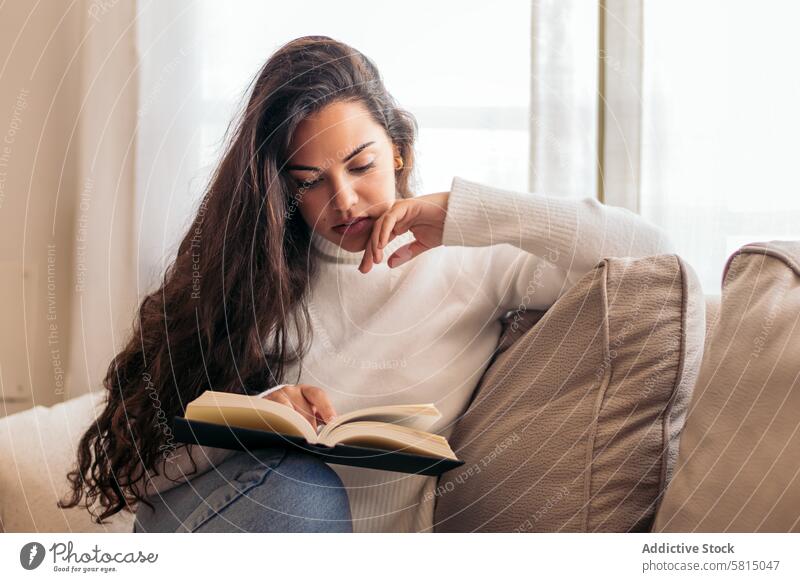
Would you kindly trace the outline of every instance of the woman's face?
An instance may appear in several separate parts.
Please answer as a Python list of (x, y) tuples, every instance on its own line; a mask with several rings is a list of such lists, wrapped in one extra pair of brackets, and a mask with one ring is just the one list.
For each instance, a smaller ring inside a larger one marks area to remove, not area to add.
[[(355, 252), (364, 250), (375, 220), (393, 205), (396, 199), (395, 170), (395, 156), (397, 152), (383, 127), (375, 122), (364, 105), (359, 102), (337, 102), (329, 105), (301, 122), (292, 138), (286, 170), (295, 186), (294, 199), (305, 221), (315, 232), (346, 250)], [(365, 218), (348, 226), (349, 221)]]

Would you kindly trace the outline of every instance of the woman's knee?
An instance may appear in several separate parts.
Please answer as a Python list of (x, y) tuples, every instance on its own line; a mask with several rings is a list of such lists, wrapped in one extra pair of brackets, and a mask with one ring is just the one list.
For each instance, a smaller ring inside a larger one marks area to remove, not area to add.
[(337, 473), (319, 458), (298, 451), (288, 450), (280, 463), (261, 480), (258, 475), (251, 476), (258, 482), (236, 502), (244, 506), (244, 511), (260, 514), (260, 518), (272, 522), (283, 531), (352, 531), (351, 513), (347, 491)]
[(241, 476), (245, 473), (260, 470), (264, 475), (281, 462), (285, 454), (284, 448), (274, 447), (248, 453), (244, 452), (233, 454), (222, 463), (199, 475), (189, 475), (185, 483), (150, 497), (138, 507), (134, 524), (134, 532), (167, 532), (184, 531), (186, 524), (197, 520), (206, 514), (211, 514), (233, 499), (243, 487)]
[(293, 531), (352, 531), (350, 509), (346, 490), (335, 471), (317, 457), (280, 447), (236, 454), (212, 470), (186, 483), (150, 500), (155, 506), (154, 510), (142, 506), (137, 512), (134, 532), (203, 531), (257, 531), (270, 532)]
[[(336, 472), (318, 458), (298, 451), (283, 450), (278, 454), (265, 450), (235, 455), (208, 474), (180, 487), (180, 491), (172, 491), (156, 502), (159, 506), (155, 516), (148, 519), (151, 526), (157, 525), (158, 529), (148, 529), (138, 512), (137, 519), (143, 525), (134, 531), (189, 531), (318, 532), (352, 532), (350, 508), (346, 490)], [(184, 508), (177, 514), (170, 506), (170, 500), (176, 508)]]

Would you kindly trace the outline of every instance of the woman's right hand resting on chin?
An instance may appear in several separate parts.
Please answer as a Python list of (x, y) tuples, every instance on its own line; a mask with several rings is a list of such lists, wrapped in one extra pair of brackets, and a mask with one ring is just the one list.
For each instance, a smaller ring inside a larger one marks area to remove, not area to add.
[(316, 386), (305, 384), (296, 385), (289, 385), (264, 395), (263, 398), (271, 400), (290, 407), (302, 414), (310, 423), (316, 432), (318, 421), (328, 424), (337, 414), (326, 393), (323, 389)]

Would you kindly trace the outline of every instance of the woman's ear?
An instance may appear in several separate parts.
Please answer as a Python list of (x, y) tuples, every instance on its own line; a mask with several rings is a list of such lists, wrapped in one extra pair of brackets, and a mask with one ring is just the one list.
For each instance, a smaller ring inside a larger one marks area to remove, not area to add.
[(399, 148), (393, 143), (393, 159), (394, 167), (395, 171), (399, 171), (403, 168), (405, 161), (402, 156)]

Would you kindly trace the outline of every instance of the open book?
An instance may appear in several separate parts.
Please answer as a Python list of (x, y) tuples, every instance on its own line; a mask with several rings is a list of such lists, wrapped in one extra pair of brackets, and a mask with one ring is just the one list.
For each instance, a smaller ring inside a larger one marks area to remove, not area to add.
[[(442, 416), (434, 404), (385, 405), (366, 408), (339, 415), (328, 424), (319, 424), (317, 432), (305, 417), (291, 407), (256, 396), (208, 390), (188, 404), (183, 418), (177, 417), (175, 421), (188, 421), (192, 423), (204, 423), (238, 429), (271, 433), (310, 445), (309, 450), (318, 452), (325, 447), (332, 448), (332, 453), (327, 461), (386, 468), (387, 458), (377, 463), (366, 461), (367, 456), (375, 458), (375, 451), (405, 454), (405, 462), (411, 456), (423, 456), (429, 461), (448, 460), (447, 467), (462, 465), (444, 437), (426, 431)], [(352, 462), (354, 450), (373, 451), (372, 455), (361, 454), (362, 462)], [(391, 470), (407, 471), (404, 464), (400, 467)], [(211, 446), (216, 446), (211, 442), (202, 442)], [(199, 442), (194, 436), (192, 442)], [(351, 460), (340, 460), (345, 457)]]

